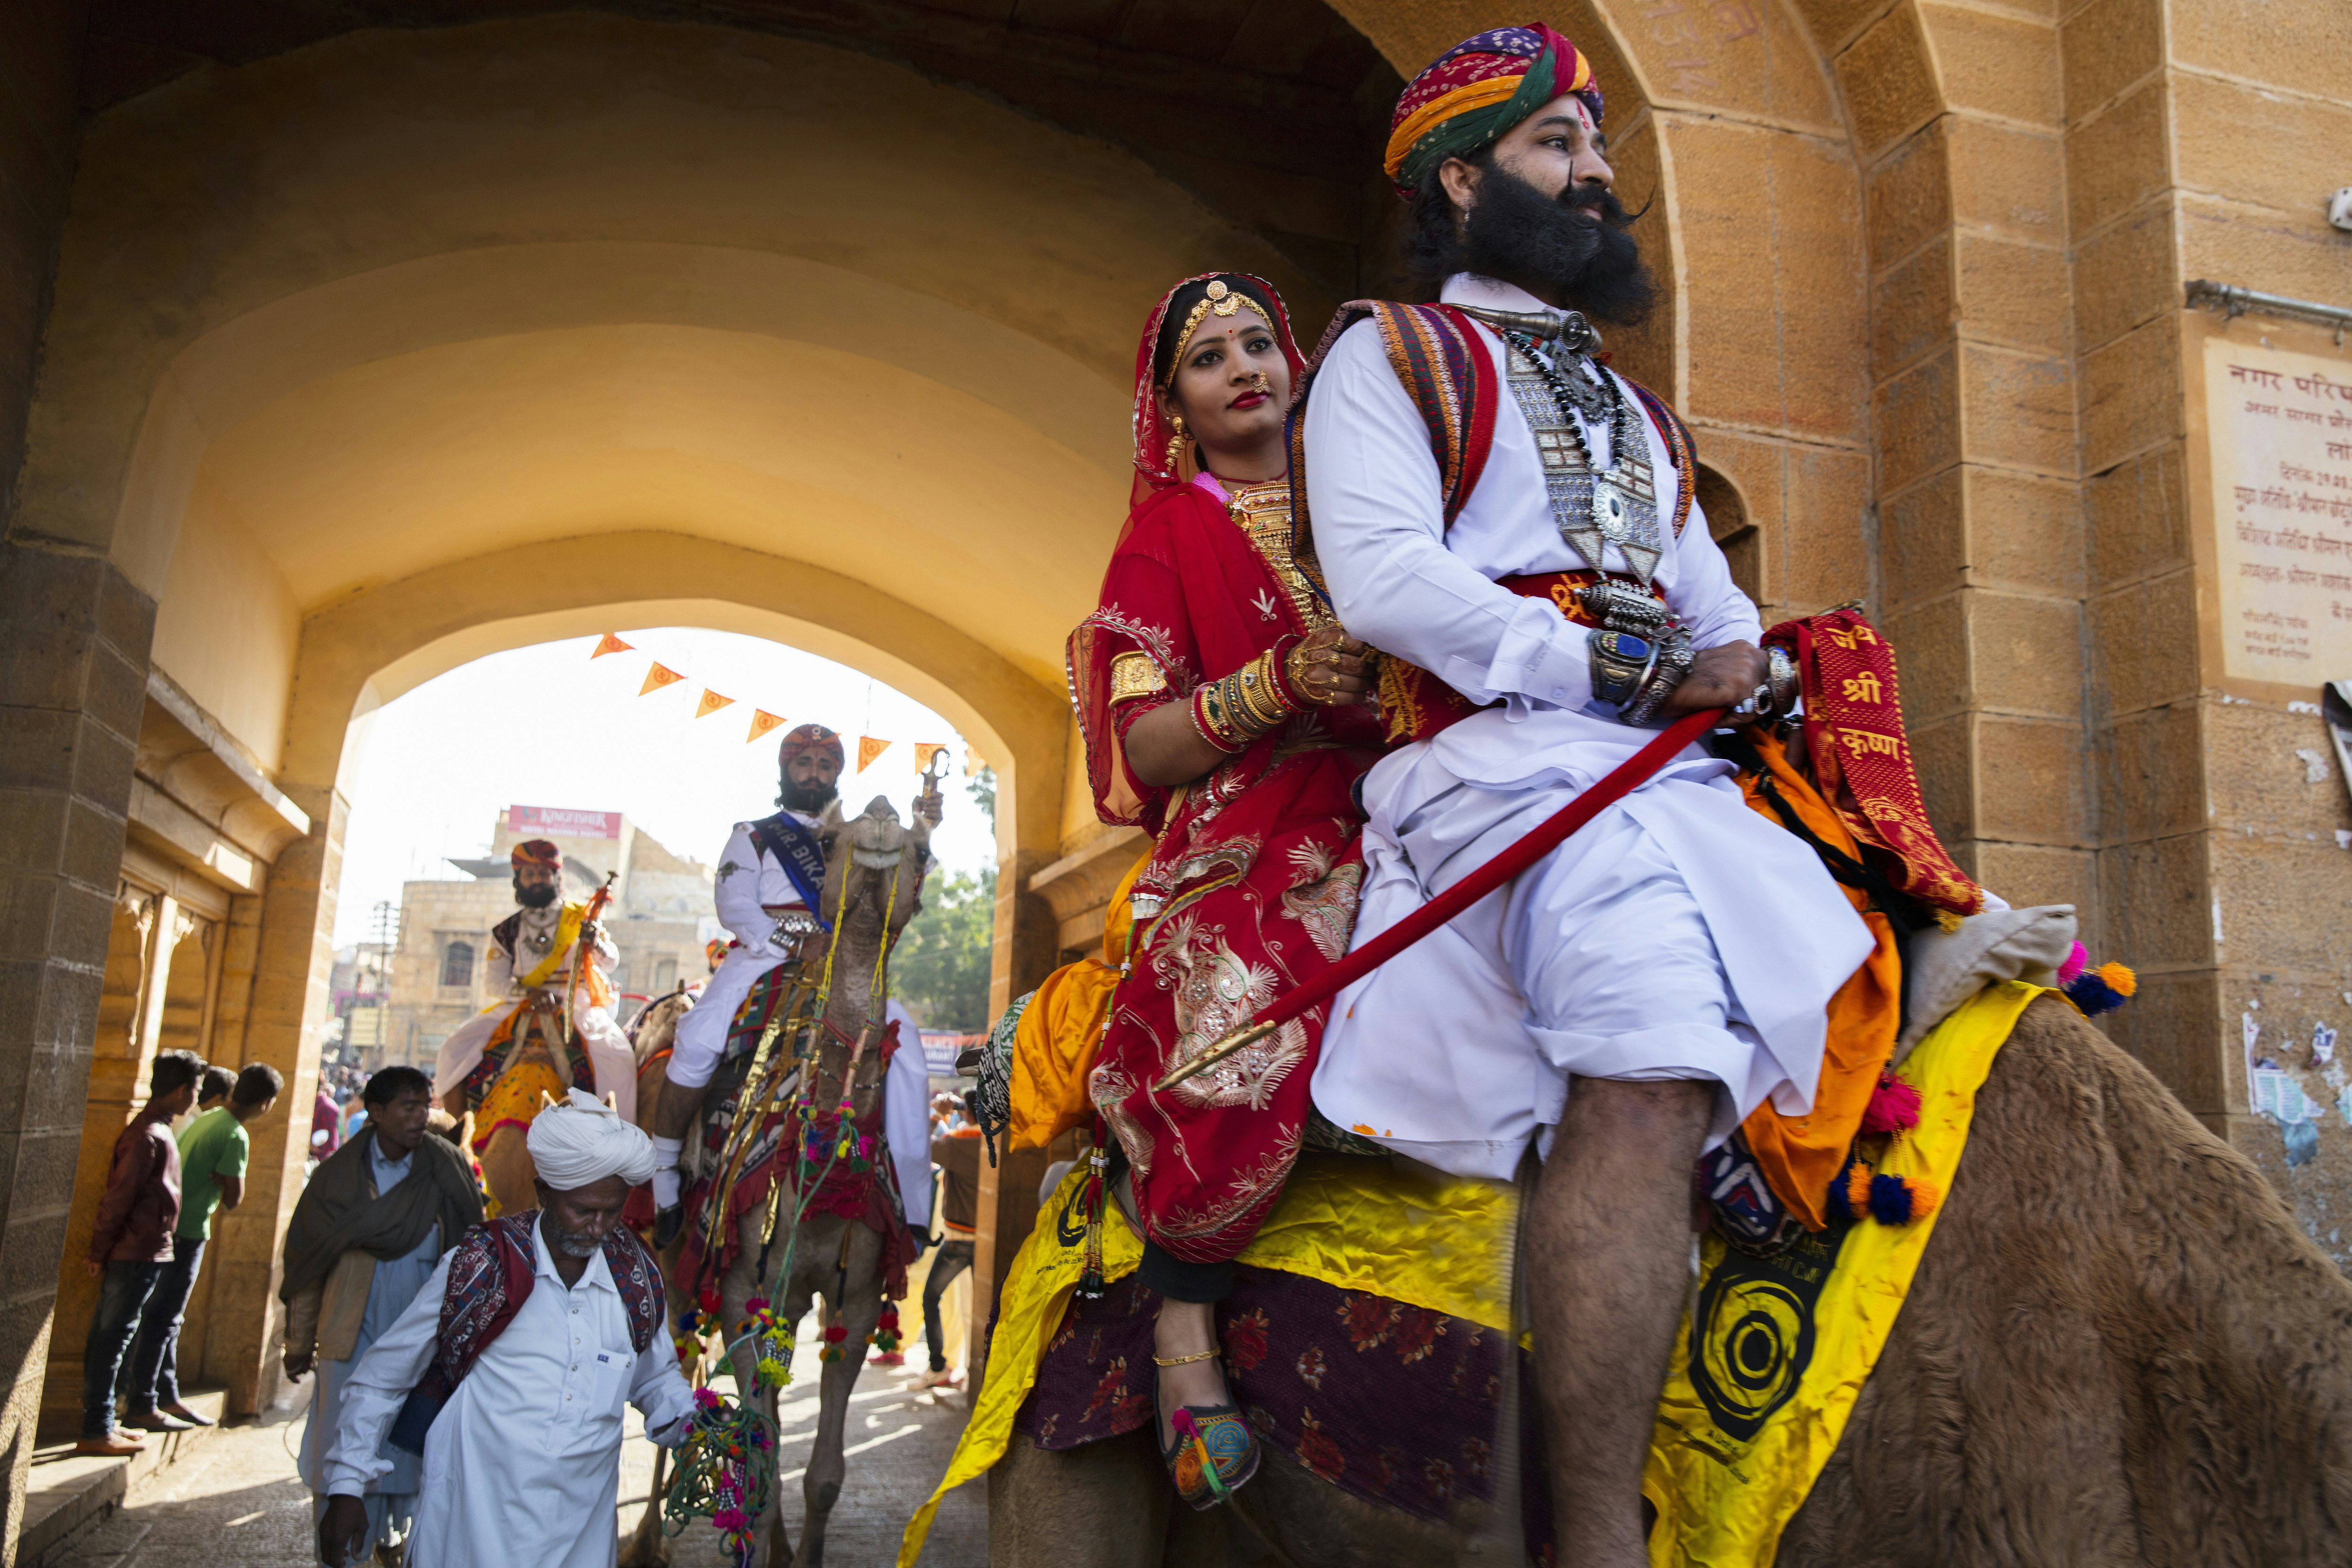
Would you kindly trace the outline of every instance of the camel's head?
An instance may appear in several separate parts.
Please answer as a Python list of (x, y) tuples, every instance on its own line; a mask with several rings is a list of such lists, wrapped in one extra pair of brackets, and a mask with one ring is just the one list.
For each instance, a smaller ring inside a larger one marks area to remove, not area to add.
[(828, 806), (819, 829), (827, 846), (827, 872), (823, 901), (827, 921), (848, 921), (840, 936), (844, 950), (855, 945), (870, 958), (877, 937), (894, 943), (919, 907), (919, 889), (929, 858), (928, 845), (930, 825), (919, 816), (904, 825), (887, 799), (878, 795), (857, 816), (843, 819), (838, 801)]

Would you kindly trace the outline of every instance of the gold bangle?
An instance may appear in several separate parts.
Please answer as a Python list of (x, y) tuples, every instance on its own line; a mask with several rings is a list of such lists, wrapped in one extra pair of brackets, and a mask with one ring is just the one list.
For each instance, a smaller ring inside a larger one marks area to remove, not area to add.
[(1172, 1358), (1162, 1358), (1155, 1354), (1152, 1359), (1156, 1366), (1170, 1367), (1192, 1363), (1218, 1357), (1222, 1354), (1222, 1346), (1205, 1352)]
[(1262, 653), (1239, 673), (1244, 702), (1262, 728), (1269, 730), (1289, 717), (1294, 710), (1277, 684), (1273, 668), (1271, 650)]
[(1206, 682), (1197, 689), (1190, 705), (1195, 728), (1212, 746), (1227, 752), (1237, 752), (1246, 749), (1250, 738), (1239, 731), (1233, 721), (1223, 700), (1223, 682)]

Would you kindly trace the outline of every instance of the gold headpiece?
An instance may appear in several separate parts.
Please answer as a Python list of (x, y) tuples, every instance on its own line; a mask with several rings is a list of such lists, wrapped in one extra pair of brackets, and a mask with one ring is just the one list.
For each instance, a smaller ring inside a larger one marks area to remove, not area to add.
[(1203, 298), (1194, 305), (1186, 321), (1175, 350), (1170, 358), (1168, 371), (1161, 383), (1163, 388), (1171, 384), (1193, 337), (1207, 316), (1213, 312), (1221, 317), (1233, 317), (1244, 304), (1257, 314), (1270, 316), (1269, 309), (1245, 294), (1228, 287), (1222, 279), (1213, 279), (1208, 284)]

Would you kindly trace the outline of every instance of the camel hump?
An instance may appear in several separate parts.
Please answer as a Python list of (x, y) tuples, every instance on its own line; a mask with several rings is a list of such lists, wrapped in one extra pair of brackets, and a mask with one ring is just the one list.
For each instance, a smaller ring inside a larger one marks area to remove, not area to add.
[[(2189, 1112), (2137, 1058), (2053, 994), (2025, 1009), (1979, 1092), (1970, 1140), (1907, 1299), (1834, 1457), (1782, 1538), (1778, 1562), (1791, 1567), (1860, 1560), (1886, 1540), (1885, 1498), (1916, 1500), (1908, 1525), (1938, 1543), (1938, 1562), (1963, 1565), (2055, 1559), (2041, 1531), (2063, 1519), (2067, 1562), (2107, 1568), (2147, 1562), (2352, 1563), (2352, 1290), (2262, 1170)], [(2128, 1018), (2126, 1037), (2139, 1052), (2165, 1050), (2168, 1016), (2153, 1007)]]

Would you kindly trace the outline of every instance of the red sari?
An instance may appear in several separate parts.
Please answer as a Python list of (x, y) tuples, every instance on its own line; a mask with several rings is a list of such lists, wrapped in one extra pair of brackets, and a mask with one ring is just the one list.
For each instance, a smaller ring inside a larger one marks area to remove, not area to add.
[[(1108, 823), (1143, 826), (1158, 842), (1139, 879), (1129, 971), (1119, 985), (1089, 1084), (1091, 1099), (1124, 1146), (1145, 1234), (1170, 1255), (1195, 1263), (1223, 1262), (1244, 1247), (1278, 1195), (1300, 1147), (1326, 1007), (1316, 1010), (1162, 1095), (1150, 1088), (1166, 1071), (1250, 1022), (1258, 1009), (1346, 953), (1362, 873), (1352, 784), (1381, 753), (1381, 726), (1371, 707), (1322, 708), (1297, 715), (1192, 784), (1164, 789), (1139, 782), (1125, 764), (1122, 738), (1139, 717), (1242, 667), (1282, 637), (1331, 624), (1328, 609), (1290, 560), (1286, 481), (1236, 491), (1167, 471), (1167, 431), (1152, 395), (1152, 358), (1169, 300), (1164, 297), (1147, 327), (1137, 358), (1137, 499), (1106, 574), (1097, 609), (1070, 638), (1069, 672), (1099, 816)], [(1301, 367), (1286, 319), (1272, 321), (1296, 378)], [(1253, 278), (1280, 317), (1275, 291)]]

